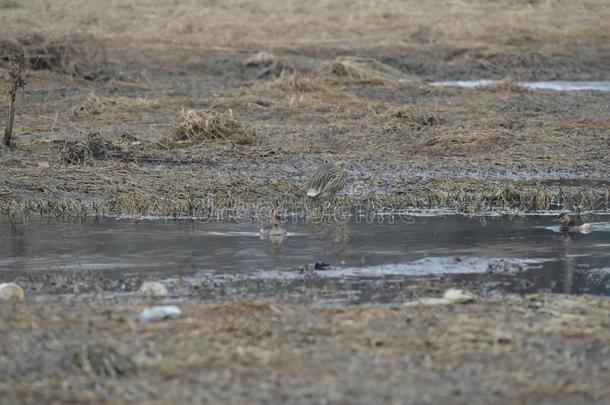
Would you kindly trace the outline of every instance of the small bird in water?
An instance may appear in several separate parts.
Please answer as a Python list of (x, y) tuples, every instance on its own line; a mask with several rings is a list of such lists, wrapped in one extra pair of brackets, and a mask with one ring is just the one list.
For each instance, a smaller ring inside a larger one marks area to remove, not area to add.
[(341, 162), (336, 164), (332, 163), (321, 166), (313, 175), (307, 184), (306, 191), (308, 197), (317, 198), (333, 198), (338, 192), (344, 188), (347, 183), (347, 173), (345, 169), (345, 164)]
[(556, 219), (561, 225), (561, 232), (585, 232), (589, 231), (591, 227), (591, 223), (585, 223), (579, 214), (575, 214), (561, 213)]
[(270, 224), (266, 225), (260, 229), (260, 235), (264, 237), (265, 236), (284, 236), (288, 232), (284, 228), (280, 226), (281, 220), (279, 216), (276, 215), (271, 218)]

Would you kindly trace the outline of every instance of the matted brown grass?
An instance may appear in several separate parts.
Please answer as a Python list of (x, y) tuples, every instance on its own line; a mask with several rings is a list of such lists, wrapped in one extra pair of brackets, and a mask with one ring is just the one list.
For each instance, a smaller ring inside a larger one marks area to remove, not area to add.
[(89, 163), (93, 160), (105, 160), (111, 158), (120, 156), (121, 152), (121, 147), (104, 138), (98, 134), (89, 134), (85, 140), (79, 141), (66, 141), (60, 153), (60, 157), (63, 162), (73, 164), (82, 164)]
[(126, 398), (140, 402), (170, 403), (215, 402), (246, 403), (300, 403), (302, 398), (314, 402), (330, 402), (339, 397), (351, 403), (372, 403), (381, 398), (394, 402), (416, 402), (424, 397), (437, 404), (472, 398), (488, 402), (530, 402), (534, 401), (607, 403), (610, 394), (606, 382), (610, 376), (601, 359), (607, 358), (609, 300), (601, 298), (542, 294), (478, 300), (471, 304), (452, 304), (439, 307), (380, 305), (333, 307), (255, 300), (202, 303), (193, 300), (179, 303), (184, 314), (180, 319), (144, 324), (134, 319), (148, 303), (143, 300), (118, 298), (94, 301), (30, 300), (0, 307), (4, 321), (0, 325), (0, 341), (6, 348), (6, 366), (1, 370), (0, 390), (8, 401), (34, 403), (58, 401), (75, 403), (124, 402)]
[(255, 129), (251, 126), (236, 119), (231, 111), (220, 113), (202, 110), (184, 110), (183, 108), (175, 124), (168, 134), (163, 140), (164, 143), (172, 145), (189, 144), (194, 144), (212, 141), (220, 141), (232, 143), (240, 145), (255, 145), (258, 141), (258, 135)]
[(351, 82), (369, 84), (373, 84), (390, 85), (409, 80), (409, 77), (402, 72), (375, 59), (350, 56), (342, 56), (337, 58), (332, 62), (327, 65), (326, 70), (331, 75), (341, 79), (345, 82)]
[(70, 34), (50, 37), (41, 33), (30, 33), (11, 40), (0, 41), (0, 61), (5, 61), (9, 53), (15, 48), (23, 50), (32, 70), (48, 70), (90, 80), (98, 79), (106, 69), (106, 54), (104, 42), (89, 34)]
[[(373, 2), (365, 0), (313, 0), (305, 8), (299, 0), (257, 2), (246, 7), (236, 0), (207, 4), (203, 8), (198, 0), (186, 0), (176, 4), (162, 0), (148, 0), (145, 6), (136, 0), (114, 1), (102, 8), (94, 2), (83, 3), (74, 8), (69, 0), (57, 0), (47, 7), (41, 7), (38, 2), (19, 2), (19, 6), (4, 10), (6, 17), (0, 30), (0, 34), (11, 36), (22, 34), (24, 29), (41, 26), (55, 33), (77, 32), (85, 27), (88, 32), (99, 37), (109, 37), (146, 42), (154, 47), (199, 45), (208, 49), (223, 48), (250, 50), (258, 48), (272, 51), (276, 49), (380, 48), (399, 47), (411, 44), (438, 46), (447, 44), (476, 46), (515, 47), (529, 41), (551, 42), (570, 41), (585, 37), (593, 41), (608, 40), (607, 18), (610, 13), (610, 7), (606, 1), (590, 0), (571, 2), (560, 0), (535, 1), (443, 0), (433, 2), (384, 0)], [(540, 52), (553, 52), (551, 48)]]

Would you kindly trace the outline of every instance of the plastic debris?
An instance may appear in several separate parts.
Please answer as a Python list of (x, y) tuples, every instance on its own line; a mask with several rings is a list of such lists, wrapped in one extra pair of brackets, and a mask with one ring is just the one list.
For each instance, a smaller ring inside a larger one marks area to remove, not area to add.
[(473, 293), (463, 290), (451, 288), (445, 291), (443, 298), (452, 301), (450, 302), (467, 303), (475, 301), (476, 297)]
[(476, 295), (467, 291), (451, 288), (446, 290), (442, 298), (423, 298), (415, 301), (411, 301), (404, 304), (404, 306), (431, 305), (443, 305), (455, 303), (462, 303), (462, 304), (474, 302), (476, 299)]
[(139, 288), (138, 292), (141, 296), (150, 297), (163, 297), (169, 294), (168, 288), (163, 284), (159, 282), (155, 281), (146, 281)]
[(171, 305), (164, 306), (156, 306), (147, 308), (142, 311), (138, 318), (139, 322), (146, 322), (163, 320), (170, 319), (176, 319), (181, 316), (182, 312), (177, 306)]
[(18, 284), (12, 283), (2, 283), (0, 286), (0, 300), (22, 300), (24, 297), (24, 292), (22, 288)]

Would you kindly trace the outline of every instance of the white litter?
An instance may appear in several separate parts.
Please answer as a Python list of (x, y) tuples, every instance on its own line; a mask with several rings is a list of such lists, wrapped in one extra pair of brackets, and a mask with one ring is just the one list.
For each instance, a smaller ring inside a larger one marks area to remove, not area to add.
[(468, 291), (451, 288), (446, 290), (442, 298), (424, 298), (413, 301), (408, 302), (402, 305), (406, 306), (429, 305), (443, 305), (455, 303), (468, 303), (476, 301), (476, 296)]
[(156, 321), (170, 319), (176, 319), (181, 316), (182, 312), (177, 306), (169, 305), (164, 306), (156, 306), (147, 308), (142, 311), (138, 318), (139, 321), (144, 323), (152, 321)]

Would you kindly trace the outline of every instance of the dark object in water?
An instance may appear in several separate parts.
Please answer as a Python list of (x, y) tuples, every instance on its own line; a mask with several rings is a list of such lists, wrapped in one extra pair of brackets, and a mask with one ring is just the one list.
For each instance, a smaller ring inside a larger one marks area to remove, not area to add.
[(331, 267), (330, 265), (323, 262), (316, 262), (314, 266), (314, 270), (325, 270)]

